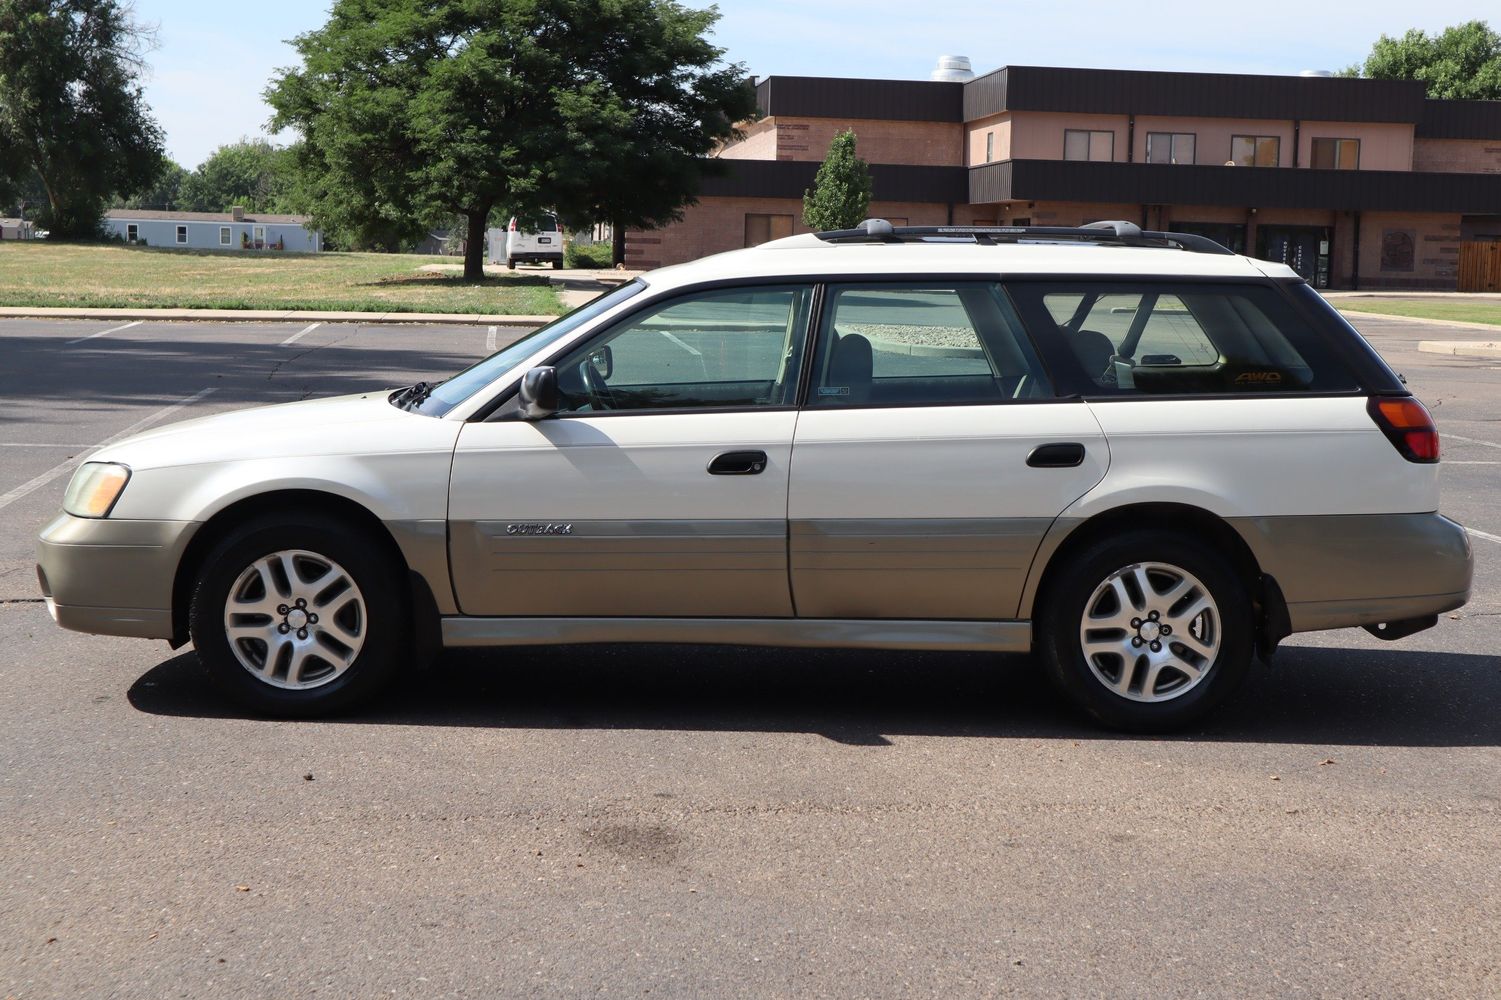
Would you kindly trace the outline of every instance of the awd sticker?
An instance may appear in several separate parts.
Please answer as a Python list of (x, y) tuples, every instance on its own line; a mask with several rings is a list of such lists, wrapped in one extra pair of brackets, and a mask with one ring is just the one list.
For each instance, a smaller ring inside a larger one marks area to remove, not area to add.
[(508, 524), (505, 531), (509, 535), (572, 535), (573, 525), (569, 523), (520, 523), (518, 524)]
[(1282, 380), (1282, 373), (1275, 371), (1252, 371), (1239, 374), (1234, 381), (1238, 384), (1279, 384)]

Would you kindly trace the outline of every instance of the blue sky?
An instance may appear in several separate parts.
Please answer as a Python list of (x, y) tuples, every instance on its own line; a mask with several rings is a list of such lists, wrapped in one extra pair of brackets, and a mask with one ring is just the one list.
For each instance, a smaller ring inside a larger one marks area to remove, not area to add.
[[(940, 53), (968, 55), (979, 72), (1009, 64), (1290, 74), (1306, 69), (1336, 69), (1361, 59), (1381, 33), (1398, 34), (1413, 26), (1431, 30), (1476, 18), (1501, 21), (1493, 4), (1458, 0), (1325, 0), (1255, 0), (1231, 5), (1210, 0), (1001, 2), (977, 0), (723, 0), (715, 40), (752, 73), (924, 79)], [(137, 17), (157, 27), (159, 48), (148, 57), (154, 69), (146, 83), (147, 97), (166, 132), (169, 152), (186, 167), (195, 167), (218, 145), (262, 132), (269, 112), (260, 95), (275, 68), (295, 63), (295, 53), (284, 41), (322, 24), (330, 3), (317, 0), (211, 0), (135, 0)]]

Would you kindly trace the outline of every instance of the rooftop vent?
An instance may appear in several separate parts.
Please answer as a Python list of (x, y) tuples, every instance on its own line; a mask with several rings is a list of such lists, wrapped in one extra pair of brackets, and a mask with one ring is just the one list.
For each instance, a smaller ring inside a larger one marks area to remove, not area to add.
[(1303, 78), (1333, 78), (1335, 75), (1333, 71), (1327, 70), (1303, 70), (1298, 75)]
[(936, 67), (929, 76), (930, 81), (947, 82), (966, 82), (974, 78), (970, 60), (967, 56), (943, 55), (938, 58)]

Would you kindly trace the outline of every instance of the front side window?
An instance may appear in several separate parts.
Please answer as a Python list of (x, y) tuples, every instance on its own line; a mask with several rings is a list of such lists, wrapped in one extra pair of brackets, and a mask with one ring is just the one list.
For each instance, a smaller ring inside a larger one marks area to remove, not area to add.
[(1114, 161), (1113, 147), (1115, 135), (1113, 131), (1083, 130), (1065, 129), (1064, 160)]
[(1359, 388), (1355, 378), (1318, 334), (1274, 289), (1263, 285), (1188, 285), (1168, 283), (1049, 283), (1015, 282), (1008, 287), (1035, 334), (1054, 337), (1060, 354), (1077, 366), (1080, 391), (1090, 395), (1201, 394), (1239, 395), (1273, 391), (1343, 392)]
[(1146, 153), (1148, 162), (1167, 164), (1193, 164), (1195, 160), (1196, 135), (1192, 133), (1180, 133), (1148, 132), (1147, 137)]
[(188, 226), (180, 225), (176, 227), (176, 243), (181, 245), (188, 243)]
[(564, 412), (587, 413), (621, 411), (704, 409), (793, 406), (812, 294), (809, 286), (759, 286), (693, 293), (641, 311), (572, 352), (556, 364)]
[(1359, 155), (1359, 139), (1325, 138), (1313, 138), (1312, 143), (1311, 167), (1318, 169), (1338, 169), (1349, 170), (1358, 169)]
[(1245, 166), (1277, 167), (1280, 163), (1280, 138), (1275, 136), (1234, 135), (1231, 144), (1231, 160), (1235, 165)]
[(810, 407), (838, 407), (990, 404), (1052, 395), (1050, 386), (1012, 308), (995, 284), (986, 281), (932, 284), (854, 284), (828, 287), (815, 355), (814, 381), (807, 403)]
[(219, 232), (219, 243), (222, 247), (231, 245), (231, 231), (230, 227), (220, 227)]
[(545, 350), (647, 288), (643, 282), (635, 280), (605, 293), (554, 321), (536, 330), (439, 384), (424, 398), (413, 406), (413, 411), (430, 416), (440, 416), (509, 373), (525, 360)]
[(126, 231), (127, 241), (133, 243), (138, 241), (139, 237), (139, 230), (137, 224), (127, 224)]
[(789, 214), (771, 214), (747, 213), (745, 217), (744, 232), (744, 247), (756, 246), (769, 241), (786, 237), (792, 235), (793, 216)]

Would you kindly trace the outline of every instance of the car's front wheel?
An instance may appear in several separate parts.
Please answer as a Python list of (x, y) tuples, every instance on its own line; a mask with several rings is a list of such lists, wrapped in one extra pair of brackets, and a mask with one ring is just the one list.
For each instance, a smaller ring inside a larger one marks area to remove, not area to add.
[(309, 515), (292, 518), (261, 518), (239, 527), (224, 538), (206, 558), (190, 605), (190, 631), (201, 660), (215, 682), (233, 698), (257, 712), (301, 717), (343, 709), (375, 693), (392, 678), (405, 654), (409, 618), (399, 569), (374, 540), (335, 519)]
[(1210, 547), (1169, 531), (1141, 530), (1101, 540), (1078, 553), (1049, 586), (1040, 615), (1038, 645), (1052, 680), (1070, 699), (1109, 727), (1140, 732), (1169, 731), (1197, 721), (1231, 695), (1247, 674), (1253, 647), (1253, 614), (1249, 592), (1234, 567)]

